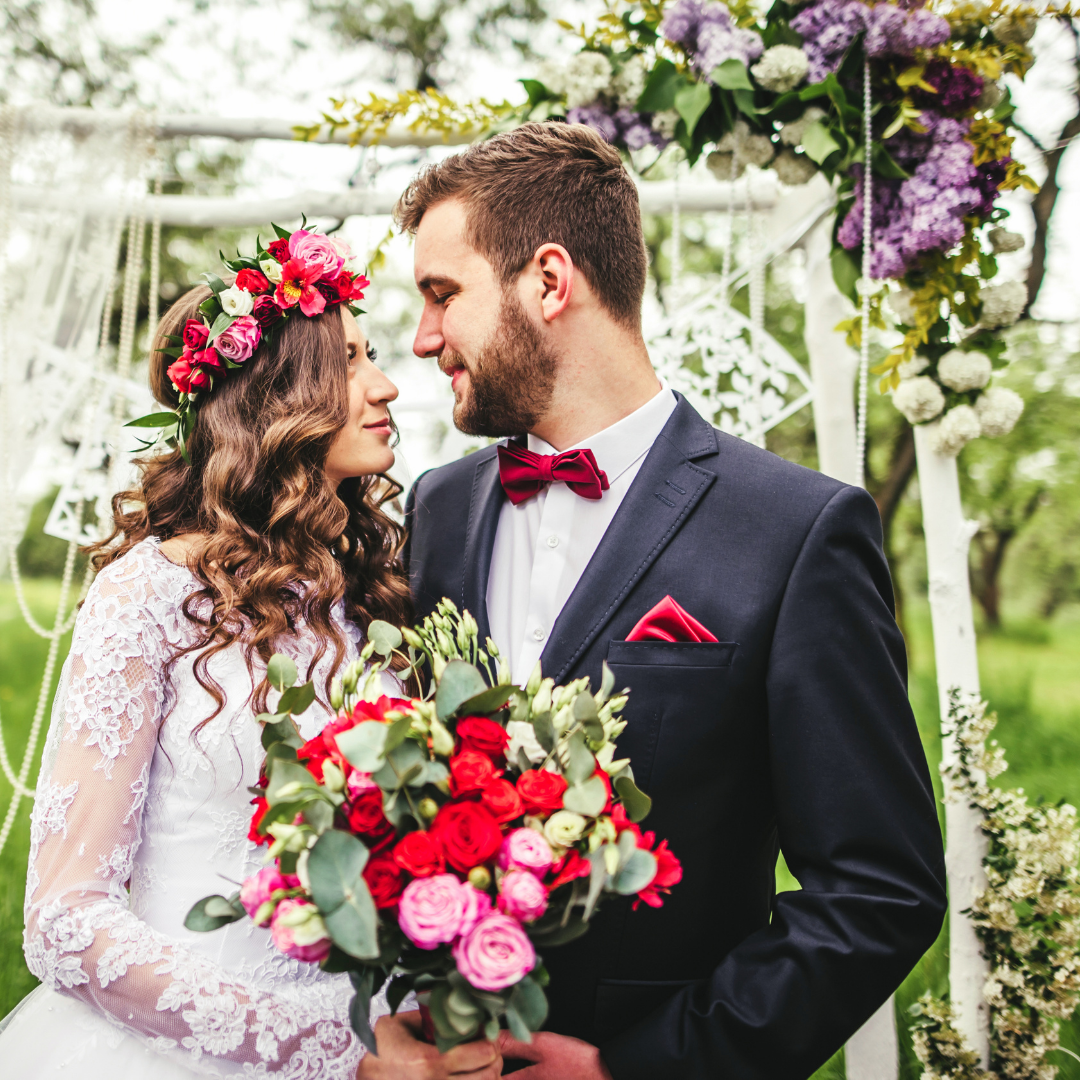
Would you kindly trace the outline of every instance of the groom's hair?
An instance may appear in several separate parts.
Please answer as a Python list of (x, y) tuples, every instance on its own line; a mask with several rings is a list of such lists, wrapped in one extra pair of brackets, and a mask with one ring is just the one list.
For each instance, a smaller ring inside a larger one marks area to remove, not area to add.
[(647, 262), (637, 190), (615, 149), (591, 128), (581, 124), (527, 123), (425, 168), (404, 191), (395, 209), (395, 219), (404, 232), (415, 233), (427, 209), (450, 199), (461, 199), (467, 212), (467, 242), (491, 263), (504, 289), (517, 277), (545, 242), (563, 246), (597, 295), (600, 304), (620, 323), (638, 328), (647, 272)]

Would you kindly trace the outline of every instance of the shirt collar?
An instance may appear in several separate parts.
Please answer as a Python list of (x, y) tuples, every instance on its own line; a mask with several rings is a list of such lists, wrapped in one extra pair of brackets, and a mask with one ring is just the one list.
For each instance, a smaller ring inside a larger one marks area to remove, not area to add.
[[(591, 449), (600, 469), (606, 473), (609, 482), (613, 482), (650, 449), (675, 409), (677, 402), (674, 394), (665, 382), (661, 381), (660, 388), (655, 396), (625, 418), (567, 449)], [(529, 433), (527, 444), (529, 450), (541, 454), (555, 454), (555, 449), (540, 438)]]

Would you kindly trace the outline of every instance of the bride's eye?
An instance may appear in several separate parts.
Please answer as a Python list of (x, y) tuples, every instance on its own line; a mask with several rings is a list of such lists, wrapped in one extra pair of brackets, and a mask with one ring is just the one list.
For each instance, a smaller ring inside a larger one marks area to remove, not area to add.
[(367, 346), (366, 353), (368, 359), (373, 363), (377, 361), (378, 355), (377, 347), (369, 343)]

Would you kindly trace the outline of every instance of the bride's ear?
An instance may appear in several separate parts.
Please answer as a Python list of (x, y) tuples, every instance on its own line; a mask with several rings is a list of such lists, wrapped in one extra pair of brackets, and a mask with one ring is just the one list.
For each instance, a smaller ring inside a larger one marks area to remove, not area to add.
[(569, 305), (573, 294), (575, 279), (575, 268), (569, 253), (560, 245), (549, 243), (540, 247), (534, 256), (534, 264), (539, 273), (541, 288), (541, 314), (546, 322), (553, 322)]

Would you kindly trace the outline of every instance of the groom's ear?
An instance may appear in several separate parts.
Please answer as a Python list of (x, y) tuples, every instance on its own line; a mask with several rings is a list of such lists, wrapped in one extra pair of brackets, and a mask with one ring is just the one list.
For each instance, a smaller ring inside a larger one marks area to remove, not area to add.
[(540, 291), (541, 313), (546, 322), (552, 322), (567, 309), (571, 300), (575, 283), (575, 269), (573, 261), (566, 249), (557, 244), (549, 243), (540, 247), (536, 252), (532, 261), (539, 280)]

